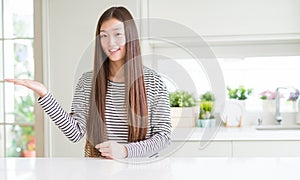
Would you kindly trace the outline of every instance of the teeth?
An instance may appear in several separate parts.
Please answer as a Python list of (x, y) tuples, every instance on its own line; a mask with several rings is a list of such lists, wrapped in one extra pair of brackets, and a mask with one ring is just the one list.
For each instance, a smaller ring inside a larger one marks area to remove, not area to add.
[(115, 52), (119, 50), (119, 48), (118, 49), (114, 49), (108, 50), (112, 53)]

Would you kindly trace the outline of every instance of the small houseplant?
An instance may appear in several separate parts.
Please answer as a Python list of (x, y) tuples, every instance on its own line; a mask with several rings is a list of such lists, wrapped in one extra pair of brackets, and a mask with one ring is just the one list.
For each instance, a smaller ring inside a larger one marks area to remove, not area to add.
[(195, 108), (196, 104), (196, 100), (194, 96), (190, 93), (186, 91), (174, 91), (176, 92), (171, 92), (170, 91), (169, 96), (171, 111), (171, 119), (172, 127), (193, 127), (195, 126), (195, 122), (196, 116), (195, 118), (196, 110)]
[(213, 114), (215, 97), (213, 93), (211, 92), (207, 92), (202, 95), (201, 94), (200, 101), (200, 110), (198, 119), (196, 121), (197, 126), (200, 127), (213, 127), (215, 124), (215, 119)]
[(196, 105), (196, 100), (193, 95), (186, 91), (177, 91), (169, 93), (170, 105), (170, 107), (192, 107)]
[(213, 93), (209, 91), (201, 95), (200, 100), (203, 101), (210, 101), (214, 102), (215, 101), (215, 97)]
[(260, 97), (259, 97), (262, 101), (262, 108), (263, 112), (274, 112), (275, 110), (275, 96), (276, 96), (275, 92), (268, 90), (266, 90), (260, 93)]
[(275, 92), (268, 90), (261, 92), (260, 95), (260, 99), (263, 100), (275, 100)]
[(34, 136), (31, 136), (29, 141), (26, 145), (26, 149), (23, 150), (22, 156), (25, 157), (35, 157), (36, 155), (36, 151), (35, 140)]
[(299, 90), (298, 89), (294, 89), (296, 90), (291, 92), (290, 93), (288, 100), (289, 101), (294, 101), (294, 102), (298, 100), (299, 96)]
[[(287, 100), (287, 101), (292, 102), (292, 110), (293, 112), (297, 111), (297, 104), (296, 106), (297, 102), (298, 98), (299, 98), (299, 94), (300, 94), (298, 89), (293, 90), (295, 91), (290, 92), (289, 96)], [(299, 105), (299, 100), (298, 102), (298, 107)]]
[(242, 85), (241, 85), (237, 88), (230, 88), (229, 86), (227, 87), (228, 93), (228, 95), (230, 99), (245, 100), (252, 94), (253, 89), (247, 89)]

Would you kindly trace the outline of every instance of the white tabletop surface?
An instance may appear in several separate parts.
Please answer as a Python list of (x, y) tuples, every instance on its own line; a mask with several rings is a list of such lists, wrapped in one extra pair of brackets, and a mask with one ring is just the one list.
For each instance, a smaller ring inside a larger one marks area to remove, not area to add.
[(111, 160), (78, 158), (2, 158), (0, 161), (0, 180), (70, 180), (93, 179), (106, 180), (113, 179), (132, 180), (136, 179), (141, 180), (147, 179), (152, 180), (157, 180), (161, 179), (165, 180), (174, 179), (186, 180), (191, 179), (245, 180), (280, 180), (284, 179), (293, 180), (300, 180), (300, 174), (299, 170), (300, 164), (300, 158), (168, 158), (162, 159), (149, 163), (140, 163), (138, 164), (130, 162), (127, 163)]
[(219, 141), (223, 141), (246, 140), (244, 141), (251, 140), (249, 141), (256, 140), (300, 140), (300, 130), (256, 130), (254, 125), (249, 127), (235, 128), (236, 127), (227, 128), (223, 127), (215, 128), (179, 128), (173, 129), (172, 138), (173, 141), (187, 141), (185, 140), (191, 141), (208, 140)]

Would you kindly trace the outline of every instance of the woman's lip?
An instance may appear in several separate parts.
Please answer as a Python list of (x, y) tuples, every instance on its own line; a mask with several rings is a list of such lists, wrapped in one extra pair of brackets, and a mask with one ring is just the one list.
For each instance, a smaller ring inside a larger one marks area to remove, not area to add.
[(109, 53), (112, 55), (113, 55), (119, 52), (120, 50), (121, 49), (117, 49), (117, 50)]

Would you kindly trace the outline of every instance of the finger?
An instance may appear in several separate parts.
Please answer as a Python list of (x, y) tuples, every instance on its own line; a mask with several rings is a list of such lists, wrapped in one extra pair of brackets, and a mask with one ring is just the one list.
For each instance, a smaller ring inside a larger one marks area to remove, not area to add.
[(109, 144), (105, 142), (98, 144), (94, 147), (97, 149), (104, 148), (108, 148), (109, 146)]
[(7, 81), (12, 81), (16, 79), (6, 78), (2, 80)]
[(98, 143), (95, 147), (96, 149), (105, 148), (107, 147), (103, 146), (103, 144), (101, 142), (99, 145)]
[(107, 153), (111, 153), (111, 148), (100, 148), (99, 151), (102, 152)]
[(115, 159), (111, 156), (107, 156), (104, 158), (109, 159)]
[(21, 85), (26, 86), (26, 81), (25, 80), (17, 79), (5, 79), (6, 82), (10, 82), (16, 84), (17, 85)]
[(105, 152), (101, 153), (101, 155), (107, 158), (112, 158), (111, 154), (110, 153), (106, 153)]
[(106, 159), (115, 159), (111, 156), (105, 156)]
[(16, 79), (4, 79), (5, 82), (12, 82), (12, 83), (16, 82)]
[(102, 148), (106, 148), (111, 146), (111, 142), (110, 141), (106, 141), (97, 145), (100, 145), (97, 147)]
[(37, 92), (36, 90), (37, 90), (36, 88), (38, 87), (36, 83), (34, 81), (27, 79), (5, 79), (5, 81), (14, 83), (16, 85), (20, 85), (28, 88), (33, 90)]
[(94, 147), (97, 149), (100, 149), (100, 144), (98, 144)]

